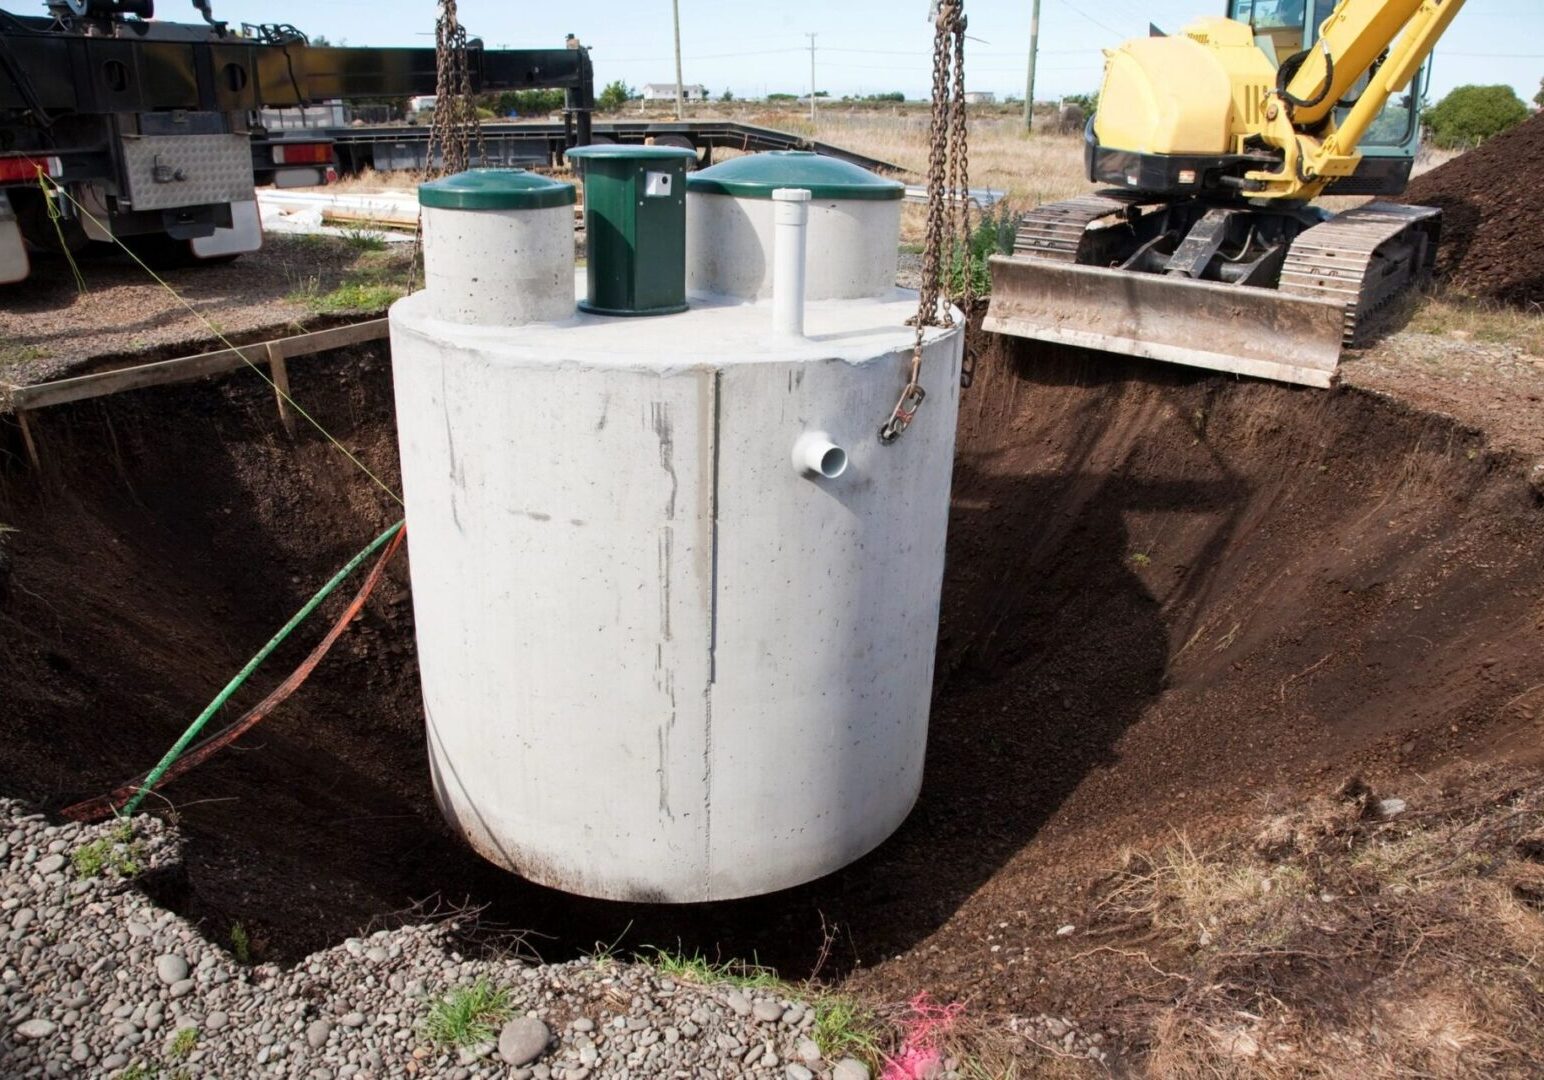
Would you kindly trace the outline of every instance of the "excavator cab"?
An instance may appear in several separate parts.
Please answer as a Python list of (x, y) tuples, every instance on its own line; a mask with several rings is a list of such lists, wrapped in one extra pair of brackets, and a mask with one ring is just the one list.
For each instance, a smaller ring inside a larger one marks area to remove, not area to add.
[[(1407, 92), (1391, 97), (1359, 146), (1364, 159), (1353, 176), (1336, 179), (1326, 190), (1327, 195), (1394, 195), (1404, 191), (1421, 139), (1418, 104), (1428, 83), (1431, 65), (1429, 60), (1420, 66)], [(1337, 0), (1229, 0), (1228, 17), (1251, 27), (1256, 45), (1276, 69), (1289, 58), (1313, 46), (1319, 40), (1319, 29), (1334, 10)], [(1354, 101), (1370, 81), (1366, 75), (1359, 79), (1350, 97)], [(1342, 105), (1336, 109), (1337, 122), (1343, 120), (1350, 106)]]
[(1343, 346), (1366, 343), (1394, 299), (1431, 270), (1440, 215), (1432, 209), (1374, 202), (1335, 214), (1314, 204), (1318, 195), (1391, 195), (1404, 191), (1419, 141), (1418, 108), (1431, 46), (1463, 0), (1451, 0), (1434, 15), (1418, 0), (1228, 0), (1227, 18), (1202, 18), (1175, 34), (1130, 40), (1109, 53), (1099, 105), (1084, 134), (1088, 176), (1109, 189), (1035, 209), (1023, 220), (1012, 255), (992, 257), (993, 294), (984, 325), (988, 331), (1322, 388), (1331, 385)]

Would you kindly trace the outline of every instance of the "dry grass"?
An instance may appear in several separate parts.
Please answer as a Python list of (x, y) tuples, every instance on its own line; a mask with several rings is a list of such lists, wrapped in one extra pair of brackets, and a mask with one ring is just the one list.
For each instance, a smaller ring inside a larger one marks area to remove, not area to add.
[[(1081, 138), (1074, 135), (1025, 133), (1020, 122), (1007, 116), (972, 116), (969, 129), (971, 185), (1004, 191), (1015, 204), (1029, 206), (1078, 194), (1091, 188), (1083, 174)], [(817, 127), (811, 127), (807, 115), (782, 110), (737, 112), (736, 119), (813, 137), (871, 157), (895, 163), (919, 179), (925, 174), (928, 152), (929, 112), (916, 108), (889, 111), (833, 109), (820, 114)], [(360, 192), (413, 189), (419, 181), (416, 172), (379, 173), (368, 170), (329, 186), (329, 191)]]
[[(1083, 193), (1091, 188), (1083, 172), (1082, 139), (1073, 135), (1026, 133), (1018, 120), (994, 116), (972, 118), (969, 127), (970, 184), (974, 187), (986, 187), (1003, 191), (1014, 204), (1030, 206)], [(925, 172), (928, 155), (929, 114), (918, 109), (895, 113), (854, 112), (825, 115), (819, 123), (819, 139), (869, 156), (894, 162), (921, 177)]]
[(404, 170), (379, 172), (371, 168), (366, 168), (357, 174), (342, 176), (336, 181), (323, 188), (307, 189), (336, 193), (358, 193), (363, 194), (387, 191), (415, 191), (422, 178), (416, 170)]
[(1544, 945), (1544, 786), (1479, 775), (1467, 778), (1461, 794), (1425, 793), (1405, 813), (1384, 821), (1365, 786), (1269, 821), (1258, 835), (1199, 851), (1182, 836), (1157, 853), (1131, 853), (1098, 889), (1092, 932), (1123, 944), (1106, 952), (1142, 958), (1130, 974), (1134, 1002), (1123, 1009), (1146, 1045), (1148, 1074), (1165, 1077), (1532, 1077), (1544, 1055), (1544, 979), (1536, 961)]
[(1440, 288), (1421, 298), (1415, 306), (1406, 328), (1412, 332), (1474, 341), (1485, 344), (1510, 345), (1536, 357), (1544, 357), (1544, 314), (1483, 300), (1465, 297), (1449, 289)]

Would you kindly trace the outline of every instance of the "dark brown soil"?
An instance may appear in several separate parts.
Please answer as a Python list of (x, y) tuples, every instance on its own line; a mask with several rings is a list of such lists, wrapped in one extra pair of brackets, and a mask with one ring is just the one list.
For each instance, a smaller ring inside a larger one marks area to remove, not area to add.
[(1440, 207), (1443, 213), (1438, 273), (1463, 293), (1512, 305), (1537, 308), (1544, 305), (1544, 215), (1538, 197), (1544, 186), (1544, 115), (1539, 115), (1414, 179), (1400, 201)]
[[(985, 357), (964, 406), (928, 774), (917, 812), (875, 855), (819, 883), (756, 901), (667, 909), (577, 900), (495, 872), (451, 840), (430, 801), (404, 564), (399, 566), (337, 651), (277, 717), (167, 793), (191, 841), (185, 874), (149, 886), (222, 939), (239, 919), (267, 956), (289, 960), (430, 897), (488, 905), (488, 918), (534, 931), (530, 943), (551, 959), (607, 944), (674, 946), (774, 965), (795, 979), (814, 969), (827, 926), (838, 932), (821, 974), (897, 1000), (923, 989), (988, 1010), (1102, 1012), (1109, 989), (1060, 965), (1078, 947), (1054, 934), (1083, 909), (1083, 885), (1122, 845), (1220, 825), (1361, 770), (1383, 790), (1458, 757), (1532, 760), (1544, 698), (1544, 514), (1513, 461), (1488, 453), (1480, 436), (1370, 393), (1294, 390), (1003, 342)], [(51, 476), (42, 488), (15, 463), (0, 487), (6, 574), (0, 597), (0, 791), (55, 806), (98, 791), (153, 762), (211, 695), (328, 574), (396, 516), (396, 508), (321, 441), (283, 437), (263, 384), (242, 374), (216, 385), (141, 392), (39, 415)], [(345, 367), (323, 360), (291, 368), (297, 397), (390, 484), (397, 479), (387, 359), (367, 349)], [(237, 707), (263, 693), (314, 638), (305, 638), (258, 680)]]

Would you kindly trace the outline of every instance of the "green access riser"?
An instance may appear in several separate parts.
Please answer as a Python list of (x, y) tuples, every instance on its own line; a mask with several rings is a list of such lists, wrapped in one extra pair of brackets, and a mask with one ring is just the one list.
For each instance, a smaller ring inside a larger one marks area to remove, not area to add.
[(569, 150), (566, 155), (580, 169), (584, 182), (585, 216), (588, 249), (586, 298), (579, 308), (595, 314), (622, 316), (662, 315), (686, 311), (685, 274), (685, 176), (688, 162), (697, 158), (692, 149), (667, 146), (592, 145)]

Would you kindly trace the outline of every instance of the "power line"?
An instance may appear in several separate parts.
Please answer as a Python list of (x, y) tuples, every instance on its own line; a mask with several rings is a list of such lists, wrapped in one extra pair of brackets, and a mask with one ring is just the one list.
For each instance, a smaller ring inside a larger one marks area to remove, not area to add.
[[(713, 54), (700, 54), (685, 56), (685, 60), (694, 61), (776, 55), (790, 53), (802, 53), (806, 51), (806, 46), (779, 49)], [(601, 52), (597, 58), (609, 63), (665, 62), (674, 58), (670, 56), (638, 57), (610, 57)]]
[(1121, 39), (1132, 36), (1128, 33), (1114, 28), (1088, 14), (1079, 7), (1075, 6), (1067, 0), (1057, 0), (1062, 6), (1094, 25)]
[[(931, 52), (919, 50), (887, 50), (828, 47), (824, 51), (836, 53), (879, 55), (914, 56), (931, 57)], [(1100, 46), (1089, 46), (1083, 48), (1051, 50), (1039, 50), (1042, 55), (1067, 55), (1098, 51)], [(971, 53), (973, 58), (997, 58), (1018, 57), (1019, 53), (995, 52), (976, 50)]]

